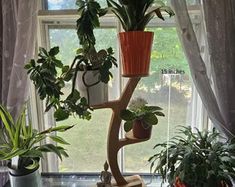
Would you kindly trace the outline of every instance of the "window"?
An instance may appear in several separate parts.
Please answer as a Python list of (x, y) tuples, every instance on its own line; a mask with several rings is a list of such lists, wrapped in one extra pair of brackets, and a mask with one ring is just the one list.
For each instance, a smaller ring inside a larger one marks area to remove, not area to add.
[[(195, 102), (196, 94), (190, 76), (189, 68), (178, 38), (176, 29), (172, 21), (160, 22), (155, 20), (150, 24), (148, 30), (155, 32), (155, 37), (151, 59), (151, 67), (150, 76), (142, 79), (135, 91), (133, 97), (143, 97), (151, 104), (157, 105), (163, 108), (166, 118), (159, 118), (159, 124), (153, 130), (151, 140), (143, 143), (127, 146), (121, 150), (119, 155), (120, 167), (123, 172), (149, 172), (148, 158), (152, 155), (152, 148), (157, 143), (163, 142), (173, 136), (178, 125), (191, 125), (195, 118), (195, 107), (200, 113), (198, 102)], [(98, 172), (103, 169), (103, 165), (106, 159), (106, 143), (109, 124), (112, 112), (107, 109), (93, 111), (92, 120), (86, 121), (71, 117), (67, 120), (54, 124), (77, 124), (72, 130), (62, 134), (72, 145), (66, 147), (70, 156), (61, 162), (54, 159), (52, 160), (54, 165), (50, 171), (69, 172)], [(79, 42), (77, 38), (75, 27), (76, 12), (68, 11), (54, 11), (53, 15), (47, 12), (41, 11), (39, 16), (40, 28), (39, 43), (46, 47), (60, 46), (60, 58), (64, 63), (68, 64), (72, 62), (76, 50), (79, 46)], [(111, 46), (115, 51), (118, 59), (118, 48), (117, 35), (119, 27), (115, 18), (111, 15), (101, 19), (101, 28), (95, 30), (98, 48), (106, 48)], [(121, 77), (120, 68), (113, 69), (114, 78), (109, 84), (109, 100), (117, 99), (127, 79)], [(48, 10), (69, 9), (75, 8), (75, 0), (47, 0), (45, 4)], [(56, 122), (52, 120), (47, 120), (44, 125), (52, 125)], [(190, 0), (188, 4), (195, 4), (197, 0)], [(200, 26), (200, 22), (195, 18), (195, 24)], [(104, 0), (100, 0), (101, 4), (106, 2)], [(52, 119), (52, 115), (49, 115), (48, 119)], [(68, 84), (67, 89), (72, 85)], [(69, 13), (69, 17), (66, 13)]]

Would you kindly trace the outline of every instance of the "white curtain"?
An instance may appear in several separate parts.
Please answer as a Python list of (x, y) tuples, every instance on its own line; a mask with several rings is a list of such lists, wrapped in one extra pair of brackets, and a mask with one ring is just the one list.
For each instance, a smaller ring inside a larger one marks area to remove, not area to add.
[[(0, 3), (0, 103), (8, 108), (11, 112), (13, 116), (17, 116), (27, 98), (27, 75), (24, 69), (24, 65), (27, 61), (33, 57), (33, 54), (36, 35), (37, 12), (37, 8), (38, 0), (1, 0)], [(6, 164), (0, 160), (0, 187), (4, 185), (5, 182), (4, 173), (1, 172), (2, 171), (1, 166)]]
[[(171, 0), (171, 2), (176, 14), (176, 19), (178, 27), (178, 32), (185, 50), (194, 83), (206, 109), (211, 120), (216, 127), (222, 131), (229, 137), (234, 137), (235, 133), (235, 97), (233, 96), (235, 93), (235, 35), (234, 37), (235, 29), (235, 0), (203, 0), (202, 5), (203, 19), (205, 27), (205, 34), (208, 48), (209, 58), (204, 62), (202, 58), (200, 50), (188, 12), (185, 0)], [(207, 67), (211, 67), (210, 71), (208, 71)], [(207, 73), (211, 71), (211, 75)]]

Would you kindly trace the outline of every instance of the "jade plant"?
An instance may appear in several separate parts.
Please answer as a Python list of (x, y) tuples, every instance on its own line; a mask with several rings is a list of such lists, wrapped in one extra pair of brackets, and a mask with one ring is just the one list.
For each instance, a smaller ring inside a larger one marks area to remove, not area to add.
[(152, 126), (153, 125), (157, 125), (158, 123), (158, 117), (156, 116), (165, 116), (163, 112), (160, 111), (163, 109), (157, 106), (148, 106), (146, 101), (145, 100), (141, 98), (137, 98), (137, 99), (131, 101), (131, 102), (128, 109), (125, 109), (121, 111), (120, 117), (125, 121), (124, 125), (124, 129), (126, 132), (130, 131), (133, 127), (135, 121), (139, 121), (143, 122), (140, 124), (146, 129)]
[(10, 160), (12, 161), (9, 166), (12, 169), (25, 171), (38, 169), (39, 165), (40, 158), (43, 158), (43, 153), (51, 152), (56, 154), (61, 160), (63, 156), (68, 157), (68, 155), (63, 147), (59, 145), (55, 145), (51, 143), (45, 143), (46, 138), (48, 138), (53, 142), (61, 144), (70, 144), (59, 136), (55, 135), (55, 132), (63, 132), (73, 127), (74, 126), (63, 126), (53, 127), (46, 130), (40, 132), (32, 127), (32, 123), (27, 123), (27, 118), (25, 114), (25, 110), (18, 116), (17, 120), (14, 121), (11, 115), (4, 107), (0, 105), (0, 121), (2, 122), (3, 128), (1, 129), (0, 140), (1, 143), (0, 148), (0, 160)]
[[(77, 21), (77, 33), (81, 47), (77, 51), (76, 55), (70, 66), (63, 64), (56, 56), (59, 52), (59, 47), (54, 47), (47, 51), (43, 48), (39, 48), (38, 60), (32, 59), (25, 67), (38, 92), (40, 99), (46, 100), (46, 107), (45, 111), (47, 111), (54, 107), (55, 111), (54, 116), (57, 121), (67, 119), (70, 115), (75, 114), (79, 116), (80, 118), (89, 120), (91, 117), (91, 113), (92, 109), (89, 103), (89, 98), (81, 97), (79, 92), (76, 88), (77, 75), (79, 71), (83, 71), (82, 81), (87, 88), (91, 87), (101, 82), (106, 83), (106, 84), (111, 80), (112, 76), (111, 70), (113, 65), (117, 67), (116, 59), (114, 57), (114, 53), (112, 48), (102, 49), (97, 52), (95, 46), (96, 41), (93, 30), (100, 26), (99, 17), (104, 15), (107, 11), (107, 9), (102, 9), (96, 1), (92, 0), (78, 0), (77, 3), (80, 16)], [(91, 70), (98, 71), (98, 80), (92, 84), (88, 84), (85, 80), (86, 73)], [(61, 96), (65, 94), (62, 90), (65, 86), (66, 82), (72, 82), (72, 87), (70, 93), (63, 100)], [(87, 89), (88, 93), (89, 89)]]
[[(149, 160), (151, 164), (150, 166), (153, 173), (159, 173), (162, 177), (163, 182), (169, 181), (170, 186), (199, 187), (233, 187), (232, 182), (235, 178), (235, 139), (225, 139), (214, 127), (212, 131), (200, 131), (195, 128), (195, 132), (189, 127), (181, 127), (177, 135), (168, 142), (155, 145), (156, 153)], [(160, 147), (162, 151), (158, 151)]]
[(107, 3), (112, 12), (116, 15), (122, 25), (123, 29), (126, 31), (144, 31), (144, 30), (149, 22), (153, 19), (155, 15), (159, 18), (163, 20), (164, 20), (164, 18), (162, 14), (162, 12), (166, 12), (170, 17), (174, 15), (173, 11), (170, 7), (165, 5), (163, 1), (159, 0), (118, 0), (118, 3), (113, 0), (107, 0)]

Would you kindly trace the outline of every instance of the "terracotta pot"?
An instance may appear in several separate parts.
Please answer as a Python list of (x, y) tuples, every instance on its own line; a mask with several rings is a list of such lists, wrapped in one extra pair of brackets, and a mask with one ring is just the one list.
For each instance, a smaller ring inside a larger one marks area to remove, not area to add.
[(136, 120), (133, 125), (133, 135), (135, 138), (142, 139), (149, 139), (151, 137), (152, 127), (153, 126), (148, 126), (147, 128), (142, 124), (143, 122), (139, 120)]
[(151, 51), (154, 33), (152, 32), (135, 31), (131, 31), (129, 32), (123, 32), (119, 33), (119, 39), (121, 52), (121, 56), (122, 66), (123, 70), (122, 75), (126, 77), (139, 77), (148, 76), (149, 74), (149, 67), (151, 55)]
[(179, 177), (176, 177), (174, 185), (174, 187), (187, 187), (185, 184), (180, 181)]

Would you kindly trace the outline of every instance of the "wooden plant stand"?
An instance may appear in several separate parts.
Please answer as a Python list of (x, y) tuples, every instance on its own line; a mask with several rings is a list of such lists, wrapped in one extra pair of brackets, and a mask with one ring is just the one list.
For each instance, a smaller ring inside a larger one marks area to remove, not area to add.
[(110, 166), (111, 171), (115, 181), (112, 185), (112, 186), (119, 187), (145, 187), (145, 186), (142, 180), (138, 175), (136, 176), (132, 176), (124, 178), (121, 173), (118, 164), (118, 158), (117, 160), (118, 151), (124, 146), (141, 142), (148, 140), (149, 139), (137, 139), (133, 137), (133, 135), (132, 131), (126, 133), (125, 138), (121, 139), (119, 137), (120, 128), (122, 119), (120, 118), (120, 114), (121, 110), (126, 109), (127, 106), (136, 87), (141, 78), (130, 78), (119, 100), (112, 101), (99, 105), (91, 106), (95, 109), (100, 109), (109, 108), (113, 111), (111, 120), (108, 133), (107, 152), (108, 162)]

